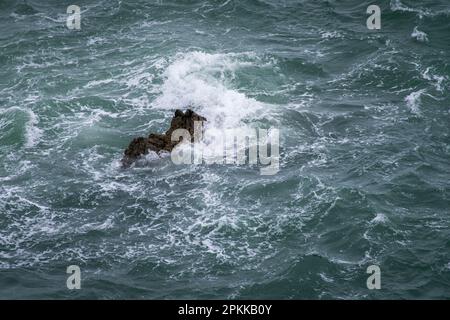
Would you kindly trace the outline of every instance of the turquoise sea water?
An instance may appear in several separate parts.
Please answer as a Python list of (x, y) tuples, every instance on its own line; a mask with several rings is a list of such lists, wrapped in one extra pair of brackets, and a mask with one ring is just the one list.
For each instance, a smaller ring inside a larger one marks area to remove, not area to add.
[[(0, 10), (0, 298), (112, 298), (337, 299), (450, 298), (450, 2), (446, 0), (339, 1), (249, 0), (74, 1), (2, 0)], [(174, 109), (189, 106), (209, 119), (208, 127), (278, 128), (280, 132), (280, 170), (275, 176), (261, 176), (256, 166), (218, 165), (175, 166), (168, 157), (126, 170), (119, 168), (123, 150), (134, 137), (167, 130)], [(78, 264), (82, 274), (82, 290), (66, 289), (66, 267)], [(66, 8), (73, 3), (81, 7), (81, 31), (66, 28)], [(366, 8), (375, 3), (381, 7), (381, 30), (366, 29)], [(366, 268), (371, 265), (381, 266), (381, 290), (366, 289)]]

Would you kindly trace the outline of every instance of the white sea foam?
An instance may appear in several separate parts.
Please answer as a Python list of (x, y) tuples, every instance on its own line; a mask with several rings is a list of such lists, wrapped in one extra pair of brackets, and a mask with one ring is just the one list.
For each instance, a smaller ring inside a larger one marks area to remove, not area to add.
[[(42, 129), (38, 128), (37, 125), (39, 122), (39, 118), (31, 109), (27, 109), (19, 107), (11, 107), (6, 109), (0, 110), (0, 114), (6, 114), (12, 112), (24, 113), (27, 115), (28, 119), (27, 123), (25, 127), (25, 147), (29, 148), (35, 146), (39, 141), (42, 135)], [(29, 97), (22, 101), (26, 102), (32, 101)], [(6, 124), (1, 124), (4, 125)]]
[(415, 114), (419, 114), (420, 112), (420, 106), (421, 98), (422, 94), (426, 91), (424, 89), (420, 89), (422, 90), (415, 91), (411, 93), (407, 96), (405, 97), (405, 101), (410, 110)]
[(29, 119), (26, 126), (26, 140), (25, 147), (27, 148), (31, 148), (35, 146), (39, 143), (43, 131), (39, 128), (37, 126), (38, 122), (39, 124), (39, 119), (38, 117), (34, 112), (29, 109), (27, 109), (27, 111)]
[(87, 42), (87, 45), (90, 46), (97, 44), (102, 44), (106, 42), (106, 39), (101, 37), (90, 37)]
[(409, 12), (417, 14), (420, 19), (424, 18), (425, 17), (433, 17), (443, 15), (448, 16), (450, 15), (450, 11), (447, 7), (446, 9), (437, 11), (428, 9), (421, 7), (417, 8), (409, 7), (404, 4), (399, 0), (391, 0), (390, 5), (391, 11)]
[(343, 38), (343, 35), (337, 31), (335, 30), (333, 31), (321, 31), (321, 38), (326, 39), (338, 39)]
[(86, 88), (91, 88), (101, 86), (113, 82), (113, 80), (111, 79), (107, 79), (103, 80), (96, 80), (90, 81), (83, 87)]
[(411, 35), (411, 37), (415, 39), (420, 42), (429, 42), (427, 34), (425, 32), (418, 30), (418, 27), (416, 26), (413, 31)]
[(377, 213), (375, 217), (371, 220), (371, 223), (376, 224), (382, 224), (387, 222), (388, 220), (388, 219), (385, 215), (381, 213)]
[(157, 108), (170, 109), (181, 108), (191, 106), (208, 119), (208, 126), (219, 128), (233, 128), (239, 126), (246, 117), (262, 108), (263, 104), (230, 87), (236, 69), (250, 64), (239, 59), (239, 56), (230, 54), (212, 54), (201, 52), (190, 52), (185, 54), (179, 54), (171, 65), (165, 71), (165, 80), (161, 88), (162, 94), (154, 101), (153, 106)]
[(129, 88), (137, 87), (141, 87), (141, 83), (145, 85), (147, 90), (148, 84), (150, 82), (153, 80), (154, 75), (148, 71), (149, 66), (145, 64), (144, 65), (140, 65), (136, 67), (131, 68), (124, 73), (121, 77), (123, 78), (118, 80), (120, 81), (119, 82), (124, 84), (125, 85)]
[(326, 275), (324, 274), (326, 273), (319, 273), (319, 275), (323, 281), (327, 282), (328, 283), (333, 283), (334, 281), (335, 280), (330, 277)]
[(79, 228), (79, 232), (86, 232), (94, 230), (106, 230), (110, 229), (115, 225), (110, 217), (104, 221), (89, 223), (87, 223), (83, 225)]
[(31, 161), (27, 160), (23, 160), (23, 161), (18, 162), (18, 166), (14, 168), (13, 172), (9, 175), (5, 177), (0, 177), (0, 182), (5, 181), (12, 181), (17, 178), (23, 175), (27, 172), (35, 167), (35, 166)]
[(433, 83), (433, 84), (437, 91), (443, 92), (444, 88), (443, 83), (447, 78), (446, 76), (442, 76), (433, 74), (431, 74), (430, 68), (428, 68), (423, 72), (422, 73), (422, 77), (427, 80)]
[(390, 6), (392, 11), (410, 12), (417, 13), (419, 16), (421, 18), (425, 16), (429, 16), (433, 14), (429, 11), (430, 10), (422, 9), (410, 8), (405, 5), (399, 0), (391, 0)]

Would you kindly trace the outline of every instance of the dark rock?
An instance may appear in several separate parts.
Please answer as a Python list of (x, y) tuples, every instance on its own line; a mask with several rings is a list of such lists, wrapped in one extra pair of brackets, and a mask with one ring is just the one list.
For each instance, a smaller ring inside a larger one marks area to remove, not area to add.
[(141, 137), (135, 138), (124, 152), (124, 156), (122, 160), (122, 164), (125, 168), (129, 166), (140, 157), (149, 153), (149, 151), (153, 151), (159, 154), (162, 152), (171, 152), (172, 150), (180, 141), (172, 143), (171, 138), (173, 131), (180, 129), (188, 130), (192, 138), (191, 138), (194, 143), (194, 125), (196, 121), (201, 122), (206, 121), (206, 119), (189, 109), (184, 113), (180, 110), (176, 110), (173, 119), (172, 117), (170, 128), (163, 134), (159, 134), (151, 133), (147, 138)]

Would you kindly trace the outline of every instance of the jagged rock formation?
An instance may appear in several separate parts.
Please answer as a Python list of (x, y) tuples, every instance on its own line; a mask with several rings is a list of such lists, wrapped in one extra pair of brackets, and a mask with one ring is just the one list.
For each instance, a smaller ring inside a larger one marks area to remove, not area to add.
[(206, 119), (189, 109), (184, 113), (180, 110), (176, 110), (173, 119), (172, 117), (170, 128), (163, 134), (159, 134), (151, 133), (147, 138), (141, 137), (135, 138), (124, 152), (124, 156), (122, 162), (123, 167), (128, 167), (143, 155), (147, 155), (151, 150), (158, 154), (163, 151), (167, 152), (171, 152), (174, 147), (182, 140), (173, 142), (172, 143), (171, 137), (174, 130), (180, 129), (184, 129), (188, 130), (192, 138), (192, 143), (194, 138), (194, 124), (196, 121), (201, 122), (206, 121)]

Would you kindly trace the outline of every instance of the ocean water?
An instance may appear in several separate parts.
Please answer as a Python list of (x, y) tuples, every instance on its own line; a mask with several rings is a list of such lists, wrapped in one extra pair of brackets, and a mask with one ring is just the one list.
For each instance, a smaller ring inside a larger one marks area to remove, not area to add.
[[(179, 299), (449, 299), (450, 295), (450, 4), (449, 0), (375, 0), (381, 9), (381, 30), (366, 29), (367, 7), (375, 1), (235, 0), (116, 0), (78, 1), (1, 0), (0, 11), (0, 298)], [(169, 158), (153, 159), (124, 171), (119, 165), (123, 150), (134, 137), (167, 130), (174, 110), (190, 107), (208, 118), (208, 128), (276, 128), (280, 130), (280, 172), (271, 176), (260, 176), (258, 167), (247, 165), (174, 165)], [(81, 7), (81, 30), (68, 30), (66, 8), (73, 3)], [(76, 264), (81, 270), (81, 290), (67, 290), (67, 266)], [(367, 289), (368, 266), (377, 264), (381, 271), (381, 290)]]

